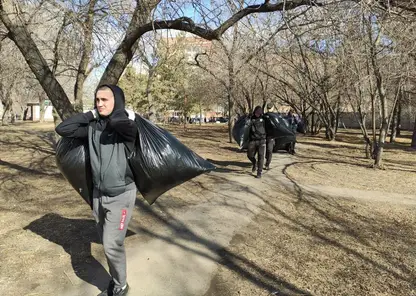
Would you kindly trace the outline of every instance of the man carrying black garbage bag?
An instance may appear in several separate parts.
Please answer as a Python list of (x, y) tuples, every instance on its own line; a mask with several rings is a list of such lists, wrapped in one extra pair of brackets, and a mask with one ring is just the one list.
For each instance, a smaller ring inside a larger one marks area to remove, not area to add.
[(88, 144), (93, 178), (93, 214), (96, 221), (99, 234), (102, 241), (110, 272), (112, 278), (107, 289), (98, 295), (126, 296), (129, 289), (126, 279), (126, 257), (124, 245), (124, 241), (134, 206), (137, 191), (133, 174), (128, 164), (124, 146), (133, 147), (137, 133), (137, 128), (134, 122), (134, 113), (129, 115), (125, 109), (125, 98), (122, 89), (114, 85), (102, 85), (96, 90), (94, 110), (76, 115), (64, 121), (56, 127), (56, 132), (63, 137), (84, 138), (88, 140)]
[[(252, 172), (254, 173), (257, 171), (257, 178), (261, 178), (266, 148), (266, 139), (267, 135), (266, 132), (265, 121), (263, 117), (263, 111), (261, 106), (256, 106), (254, 110), (253, 114), (250, 120), (249, 132), (248, 155), (249, 160), (253, 163)], [(255, 156), (257, 152), (258, 157), (257, 162)]]

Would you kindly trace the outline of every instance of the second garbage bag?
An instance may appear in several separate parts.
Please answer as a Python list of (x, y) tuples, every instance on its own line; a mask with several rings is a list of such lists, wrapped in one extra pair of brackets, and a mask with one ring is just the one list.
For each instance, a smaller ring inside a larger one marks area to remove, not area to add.
[(240, 148), (240, 150), (247, 149), (248, 145), (249, 135), (249, 128), (250, 118), (247, 116), (241, 116), (236, 122), (233, 128), (232, 133), (234, 139), (238, 144)]
[(57, 166), (63, 175), (71, 185), (92, 208), (92, 193), (93, 187), (91, 169), (90, 160), (87, 141), (83, 139), (71, 138), (61, 138), (58, 142), (56, 148), (56, 160)]
[(138, 115), (135, 120), (138, 130), (138, 134), (133, 151), (128, 151), (129, 162), (135, 177), (135, 182), (138, 189), (145, 199), (151, 204), (162, 194), (167, 191), (203, 173), (214, 170), (215, 166), (189, 149), (170, 133)]

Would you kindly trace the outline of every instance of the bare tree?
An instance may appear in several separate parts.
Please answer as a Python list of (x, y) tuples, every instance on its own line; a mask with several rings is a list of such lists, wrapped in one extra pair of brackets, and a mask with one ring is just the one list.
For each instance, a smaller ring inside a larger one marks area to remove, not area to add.
[[(207, 24), (203, 26), (196, 25), (193, 20), (187, 17), (179, 17), (174, 19), (159, 21), (152, 21), (152, 14), (161, 2), (148, 0), (147, 2), (141, 2), (137, 1), (124, 37), (110, 61), (101, 79), (101, 83), (117, 83), (127, 65), (131, 60), (138, 46), (138, 40), (146, 33), (150, 31), (164, 29), (175, 29), (189, 32), (209, 40), (220, 39), (223, 34), (227, 30), (241, 19), (250, 14), (257, 13), (263, 13), (295, 9), (296, 8), (305, 5), (314, 5), (319, 6), (322, 4), (309, 0), (299, 0), (273, 4), (268, 1), (262, 4), (248, 6), (244, 8), (232, 15), (225, 21), (218, 25), (217, 29), (210, 29)], [(47, 94), (51, 100), (59, 115), (63, 118), (73, 114), (74, 110), (64, 90), (52, 73), (45, 59), (40, 52), (35, 42), (31, 37), (27, 27), (22, 19), (12, 6), (4, 0), (0, 0), (0, 19), (9, 32), (9, 37), (14, 41)]]

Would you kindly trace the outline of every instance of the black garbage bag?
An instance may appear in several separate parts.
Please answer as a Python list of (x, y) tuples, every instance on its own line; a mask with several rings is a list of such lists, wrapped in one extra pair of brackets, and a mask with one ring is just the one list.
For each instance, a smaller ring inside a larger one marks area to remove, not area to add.
[(296, 135), (290, 127), (286, 119), (276, 113), (269, 112), (264, 115), (267, 135), (269, 137), (273, 137), (275, 140), (275, 145), (273, 151), (275, 152), (282, 149), (287, 150), (290, 148), (290, 145), (294, 145), (296, 142)]
[(275, 113), (269, 112), (264, 114), (266, 128), (267, 136), (270, 137), (276, 138), (289, 137), (293, 137), (294, 135), (293, 131), (287, 126), (283, 118), (279, 115)]
[(238, 119), (233, 128), (232, 133), (234, 140), (236, 141), (240, 148), (240, 150), (247, 149), (248, 145), (249, 135), (249, 128), (250, 118), (246, 116), (243, 116)]
[(93, 188), (91, 168), (88, 148), (87, 139), (67, 138), (64, 137), (59, 140), (56, 147), (56, 164), (60, 171), (70, 184), (92, 208), (92, 192)]
[(136, 186), (145, 199), (151, 204), (161, 195), (165, 192), (203, 173), (214, 170), (215, 166), (210, 163), (193, 152), (167, 131), (157, 126), (136, 114), (135, 120), (138, 130), (138, 135), (133, 153), (129, 157), (129, 162), (134, 174)]
[(297, 132), (300, 133), (304, 134), (306, 133), (306, 129), (305, 122), (302, 120), (298, 123), (297, 128)]

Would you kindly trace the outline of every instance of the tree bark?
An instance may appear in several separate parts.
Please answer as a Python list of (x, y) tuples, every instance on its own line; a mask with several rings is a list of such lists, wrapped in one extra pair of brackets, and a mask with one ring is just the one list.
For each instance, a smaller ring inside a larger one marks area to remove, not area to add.
[(396, 104), (394, 109), (393, 111), (393, 115), (391, 127), (390, 143), (394, 143), (396, 139), (397, 134), (398, 122), (398, 114), (400, 102), (401, 101), (400, 98), (397, 104)]
[(230, 59), (229, 60), (229, 85), (227, 97), (228, 101), (228, 127), (229, 143), (232, 143), (232, 122), (231, 118), (232, 116), (233, 102), (234, 82), (235, 84), (234, 69), (233, 62), (232, 58)]
[(2, 125), (5, 125), (6, 123), (6, 116), (8, 112), (10, 109), (10, 105), (4, 105), (3, 103), (3, 107), (4, 107), (2, 116), (1, 121)]
[(401, 134), (401, 125), (402, 109), (402, 101), (401, 99), (398, 103), (397, 117), (396, 126), (396, 136), (400, 136)]
[(8, 37), (14, 42), (21, 52), (33, 73), (50, 99), (53, 105), (61, 118), (67, 118), (75, 113), (74, 109), (69, 100), (68, 97), (62, 87), (52, 73), (46, 61), (40, 52), (36, 44), (32, 38), (25, 25), (21, 21), (17, 19), (12, 22), (7, 12), (3, 8), (3, 1), (0, 0), (0, 19), (8, 30)]
[(412, 148), (416, 148), (416, 118), (415, 116), (414, 131), (413, 129), (412, 139), (411, 146)]
[(149, 68), (147, 84), (146, 85), (146, 95), (148, 102), (148, 108), (149, 120), (153, 122), (157, 121), (156, 120), (156, 110), (155, 105), (153, 100), (152, 91), (151, 92), (152, 88), (153, 80), (155, 73), (155, 69), (153, 69)]
[(316, 126), (315, 117), (315, 111), (313, 110), (311, 114), (311, 126), (310, 131), (311, 135), (314, 135), (316, 133), (316, 129), (315, 124)]
[(44, 122), (45, 113), (46, 109), (45, 104), (45, 97), (41, 94), (39, 97), (39, 109), (40, 115), (39, 120), (40, 122)]
[(74, 88), (74, 106), (77, 112), (83, 112), (83, 90), (85, 81), (88, 75), (88, 65), (89, 65), (93, 49), (93, 37), (94, 15), (94, 9), (96, 4), (98, 0), (90, 0), (89, 5), (87, 16), (85, 22), (83, 26), (83, 31), (84, 39), (82, 44), (81, 53), (81, 57), (80, 62), (78, 68), (76, 80)]

